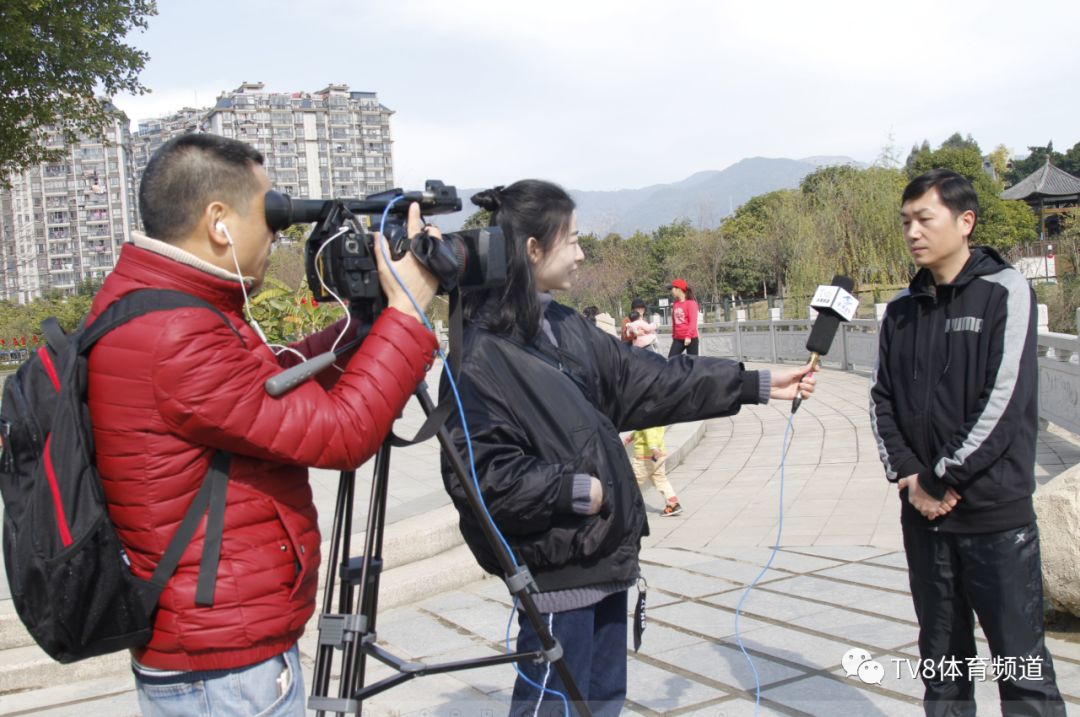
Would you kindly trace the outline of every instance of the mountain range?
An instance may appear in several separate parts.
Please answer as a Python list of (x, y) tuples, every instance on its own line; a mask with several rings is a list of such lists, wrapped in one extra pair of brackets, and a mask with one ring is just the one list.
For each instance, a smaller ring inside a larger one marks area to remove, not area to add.
[[(579, 231), (602, 236), (613, 232), (630, 237), (635, 231), (650, 232), (661, 226), (684, 219), (696, 226), (711, 228), (718, 226), (726, 216), (752, 197), (777, 190), (797, 187), (805, 176), (823, 166), (840, 165), (867, 166), (848, 157), (838, 156), (822, 156), (799, 159), (753, 157), (741, 160), (725, 169), (698, 172), (678, 182), (652, 185), (644, 188), (609, 191), (568, 190), (577, 205)], [(458, 193), (464, 204), (462, 212), (438, 216), (436, 223), (445, 231), (455, 231), (476, 209), (468, 199), (479, 189), (458, 188)]]

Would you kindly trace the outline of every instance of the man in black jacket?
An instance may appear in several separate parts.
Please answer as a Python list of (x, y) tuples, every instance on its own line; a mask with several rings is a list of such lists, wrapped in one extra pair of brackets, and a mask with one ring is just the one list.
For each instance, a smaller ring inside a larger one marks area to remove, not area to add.
[[(1066, 715), (1043, 632), (1043, 597), (1038, 534), (1032, 502), (1037, 421), (1036, 311), (1031, 291), (1023, 277), (990, 248), (968, 246), (980, 210), (972, 183), (952, 171), (937, 169), (912, 180), (903, 193), (901, 215), (905, 238), (918, 270), (909, 287), (890, 302), (881, 328), (879, 358), (871, 391), (871, 420), (888, 480), (897, 482), (902, 500), (902, 526), (912, 594), (919, 626), (926, 715), (975, 715), (974, 678), (984, 675), (997, 679), (1004, 715)], [(977, 657), (972, 611), (986, 634), (993, 657), (990, 661)]]

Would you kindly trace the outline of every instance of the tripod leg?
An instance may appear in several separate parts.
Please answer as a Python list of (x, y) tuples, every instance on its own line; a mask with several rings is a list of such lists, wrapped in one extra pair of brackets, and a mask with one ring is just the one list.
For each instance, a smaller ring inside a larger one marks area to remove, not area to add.
[[(351, 531), (352, 502), (354, 493), (355, 471), (343, 471), (340, 476), (332, 530), (330, 553), (327, 559), (327, 565), (334, 566), (338, 559), (338, 548), (344, 537), (343, 561), (348, 559), (348, 536)], [(333, 661), (334, 647), (330, 645), (319, 644), (314, 669), (312, 695), (324, 695), (328, 693)], [(324, 587), (324, 601), (322, 614), (333, 614), (333, 596), (336, 573), (334, 568), (330, 567), (327, 571)], [(321, 717), (323, 713), (320, 709), (316, 714)], [(342, 588), (344, 592), (345, 585), (343, 580)]]
[[(367, 635), (375, 633), (379, 582), (382, 564), (382, 552), (389, 477), (390, 443), (385, 441), (380, 448), (375, 460), (365, 535), (364, 551), (362, 555), (359, 578), (360, 591), (359, 614), (366, 619), (364, 634), (348, 643), (344, 651), (339, 696), (343, 698), (352, 698), (364, 684), (366, 669), (366, 650), (362, 641)], [(353, 607), (351, 599), (341, 607), (343, 612), (352, 612)], [(357, 702), (358, 714), (363, 702)], [(354, 584), (343, 577), (343, 583)]]
[[(468, 471), (444, 424), (436, 433), (442, 450), (464, 491), (471, 509), (479, 521), (488, 543), (495, 552), (510, 592), (514, 594), (540, 639), (545, 658), (551, 662), (561, 679), (576, 712), (582, 717), (591, 717), (591, 713), (575, 681), (562, 656), (562, 647), (555, 641), (543, 620), (528, 589), (532, 581), (526, 568), (519, 567), (501, 540)], [(422, 383), (417, 390), (416, 395), (425, 413), (430, 414), (435, 408), (427, 392), (426, 385)]]

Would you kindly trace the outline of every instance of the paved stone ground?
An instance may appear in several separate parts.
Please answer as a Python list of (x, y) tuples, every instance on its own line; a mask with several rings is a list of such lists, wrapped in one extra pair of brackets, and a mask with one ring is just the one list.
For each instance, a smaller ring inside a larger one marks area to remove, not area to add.
[[(919, 715), (922, 684), (907, 673), (917, 662), (917, 628), (909, 593), (899, 525), (900, 504), (894, 487), (885, 482), (867, 416), (867, 378), (830, 372), (823, 376), (819, 391), (796, 415), (784, 473), (782, 546), (770, 568), (744, 602), (739, 631), (762, 684), (760, 715)], [(682, 517), (649, 519), (652, 532), (642, 549), (643, 572), (649, 584), (649, 623), (640, 652), (630, 655), (627, 713), (728, 716), (755, 714), (755, 680), (735, 638), (735, 610), (748, 585), (763, 569), (776, 542), (781, 488), (779, 457), (788, 414), (784, 405), (745, 408), (736, 418), (708, 421), (700, 442), (669, 476), (686, 510)], [(511, 602), (501, 581), (487, 580), (379, 616), (379, 642), (403, 656), (431, 663), (495, 654), (504, 649)], [(504, 715), (514, 677), (512, 668), (503, 666), (417, 678), (365, 702), (372, 715)], [(1080, 460), (1080, 443), (1043, 431), (1039, 438), (1038, 473), (1041, 485)], [(1050, 638), (1060, 685), (1069, 696), (1070, 710), (1080, 712), (1080, 641)], [(863, 648), (886, 669), (880, 686), (846, 677), (840, 659), (850, 648)], [(984, 715), (998, 712), (996, 685), (991, 680), (977, 686)], [(368, 684), (393, 673), (370, 660)], [(663, 507), (660, 496), (650, 489), (645, 496), (653, 512)]]
[[(906, 674), (917, 658), (917, 634), (900, 540), (898, 497), (883, 477), (867, 417), (867, 378), (857, 375), (826, 371), (816, 395), (796, 415), (783, 483), (783, 529), (776, 558), (744, 604), (738, 628), (762, 685), (760, 715), (920, 715), (921, 682)], [(778, 466), (787, 413), (784, 405), (746, 408), (736, 418), (712, 420), (695, 429), (670, 432), (674, 439), (698, 444), (669, 475), (686, 510), (682, 517), (649, 519), (652, 532), (642, 548), (643, 572), (649, 584), (649, 623), (640, 652), (630, 654), (627, 715), (754, 715), (755, 679), (735, 640), (735, 611), (748, 585), (762, 570), (777, 539), (781, 481)], [(379, 643), (408, 659), (442, 662), (495, 654), (503, 650), (511, 604), (501, 581), (489, 579), (400, 608), (379, 612)], [(366, 701), (365, 715), (504, 715), (514, 679), (513, 667), (501, 666), (417, 678)], [(390, 523), (446, 505), (433, 444), (393, 452), (388, 518)], [(129, 675), (56, 688), (53, 709), (25, 711), (18, 695), (0, 696), (0, 714), (138, 714)], [(1080, 714), (1080, 641), (1074, 633), (1049, 638), (1060, 681), (1073, 713)], [(1044, 430), (1039, 436), (1038, 473), (1041, 485), (1080, 460), (1080, 442)], [(840, 659), (851, 648), (865, 649), (885, 670), (880, 686), (846, 677)], [(324, 531), (328, 536), (337, 486), (337, 474), (316, 471), (313, 478)], [(310, 689), (316, 630), (313, 622), (301, 643), (306, 685)], [(988, 680), (977, 687), (982, 714), (998, 713), (996, 686)], [(391, 674), (388, 668), (368, 659), (368, 684)], [(408, 410), (399, 431), (408, 436), (420, 422), (417, 410)], [(359, 479), (357, 520), (363, 520), (367, 480)], [(663, 503), (651, 487), (645, 501), (655, 513)]]

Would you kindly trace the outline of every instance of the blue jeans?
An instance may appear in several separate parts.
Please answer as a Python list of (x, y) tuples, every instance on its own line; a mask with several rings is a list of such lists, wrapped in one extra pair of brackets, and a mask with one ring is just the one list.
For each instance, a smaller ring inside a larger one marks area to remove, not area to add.
[[(556, 613), (544, 613), (543, 618), (549, 630), (562, 646), (566, 665), (593, 715), (597, 717), (613, 717), (619, 715), (625, 700), (627, 680), (627, 591), (623, 590), (608, 596), (600, 602), (586, 608)], [(563, 717), (564, 703), (558, 696), (547, 692), (542, 693), (519, 676), (514, 687), (510, 713), (512, 717), (540, 715), (547, 717)], [(520, 669), (531, 681), (569, 696), (553, 665), (545, 661), (517, 663)], [(519, 611), (518, 651), (531, 651), (541, 649), (538, 636), (523, 612)]]
[[(305, 693), (297, 645), (265, 661), (241, 668), (200, 673), (188, 673), (175, 677), (144, 676), (136, 669), (135, 676), (137, 696), (144, 717), (303, 717), (305, 713)], [(198, 676), (196, 680), (184, 679), (191, 676)]]

